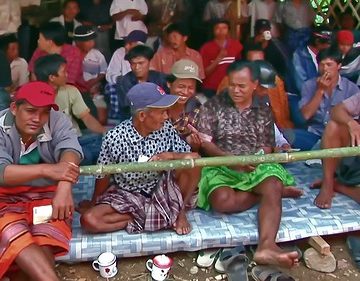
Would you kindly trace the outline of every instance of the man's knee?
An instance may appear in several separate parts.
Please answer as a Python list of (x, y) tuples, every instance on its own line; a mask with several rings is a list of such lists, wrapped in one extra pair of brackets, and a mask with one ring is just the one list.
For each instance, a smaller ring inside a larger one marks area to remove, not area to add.
[(212, 209), (218, 212), (225, 213), (229, 211), (231, 209), (233, 209), (233, 204), (234, 202), (231, 190), (220, 188), (218, 188), (211, 193), (209, 197), (210, 204)]
[(272, 197), (270, 198), (275, 198), (282, 197), (283, 187), (283, 185), (281, 181), (276, 177), (268, 177), (261, 185), (261, 191), (262, 195), (266, 196), (267, 198)]

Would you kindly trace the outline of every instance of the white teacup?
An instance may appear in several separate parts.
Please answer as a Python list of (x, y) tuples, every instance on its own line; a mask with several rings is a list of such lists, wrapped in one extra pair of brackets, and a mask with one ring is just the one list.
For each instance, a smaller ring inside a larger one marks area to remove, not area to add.
[(109, 278), (114, 277), (117, 273), (118, 272), (116, 264), (116, 257), (113, 253), (109, 252), (105, 252), (101, 254), (100, 254), (97, 260), (93, 261), (92, 265), (94, 269), (95, 270), (100, 272), (101, 277), (105, 278)]
[(151, 276), (153, 280), (158, 281), (164, 281), (167, 277), (173, 263), (173, 260), (165, 255), (159, 255), (151, 259), (150, 259), (146, 262), (146, 266), (149, 271), (151, 271)]

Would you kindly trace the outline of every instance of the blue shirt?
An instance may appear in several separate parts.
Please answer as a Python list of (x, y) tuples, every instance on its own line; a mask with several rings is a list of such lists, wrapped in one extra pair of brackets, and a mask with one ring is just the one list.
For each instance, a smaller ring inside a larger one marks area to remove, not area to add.
[[(339, 80), (337, 85), (333, 91), (332, 95), (330, 97), (327, 92), (323, 96), (322, 100), (318, 109), (314, 115), (307, 121), (308, 127), (308, 131), (320, 136), (322, 136), (323, 132), (328, 121), (329, 121), (331, 108), (341, 102), (359, 92), (358, 86), (346, 78), (339, 76)], [(302, 88), (301, 95), (301, 99), (299, 103), (299, 109), (303, 108), (307, 104), (308, 104), (315, 94), (317, 87), (317, 77), (305, 82)]]

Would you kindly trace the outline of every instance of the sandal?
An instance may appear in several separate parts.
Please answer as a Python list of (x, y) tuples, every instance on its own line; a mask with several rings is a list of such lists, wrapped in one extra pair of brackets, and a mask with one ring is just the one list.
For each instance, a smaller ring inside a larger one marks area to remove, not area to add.
[(226, 261), (228, 261), (225, 266), (225, 272), (227, 276), (228, 281), (248, 281), (248, 274), (247, 270), (250, 262), (248, 258), (245, 254), (239, 254), (239, 255), (231, 257), (231, 258)]
[(221, 251), (221, 249), (210, 249), (208, 250), (200, 250), (196, 261), (197, 266), (201, 267), (202, 268), (206, 268), (212, 266), (214, 262), (216, 257), (218, 256)]
[(349, 236), (347, 239), (346, 243), (349, 249), (350, 254), (353, 261), (360, 270), (360, 238), (358, 237), (353, 236)]
[(259, 266), (257, 265), (252, 269), (251, 274), (254, 280), (257, 281), (294, 281), (296, 280), (292, 277), (286, 274), (275, 268), (268, 266)]
[(243, 245), (232, 248), (224, 248), (219, 255), (219, 256), (215, 263), (215, 270), (219, 273), (225, 273), (225, 269), (227, 265), (231, 260), (234, 257), (240, 255), (245, 255), (246, 252), (244, 247)]

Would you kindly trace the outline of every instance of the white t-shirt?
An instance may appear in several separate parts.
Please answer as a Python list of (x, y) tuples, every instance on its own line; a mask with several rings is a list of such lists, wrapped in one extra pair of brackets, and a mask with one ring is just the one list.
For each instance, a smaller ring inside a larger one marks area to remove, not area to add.
[[(140, 20), (136, 21), (132, 21), (132, 15), (126, 15), (122, 20), (116, 21), (116, 29), (114, 39), (119, 40), (127, 36), (131, 31), (135, 30), (139, 30), (143, 31), (147, 33), (147, 28), (144, 23), (144, 22)], [(110, 15), (112, 16), (117, 13), (125, 11), (129, 9), (134, 9), (138, 10), (142, 15), (146, 15), (148, 12), (148, 7), (145, 0), (113, 0), (110, 9)]]
[(112, 84), (116, 84), (116, 80), (118, 76), (123, 76), (126, 74), (131, 71), (130, 64), (125, 58), (125, 48), (121, 47), (115, 51), (111, 59), (108, 67), (106, 73), (106, 79), (108, 83)]
[(275, 138), (276, 147), (280, 147), (286, 144), (289, 145), (288, 141), (286, 139), (278, 128), (276, 124), (274, 122)]
[(10, 65), (11, 71), (11, 75), (13, 84), (16, 88), (28, 82), (29, 81), (29, 77), (28, 64), (25, 59), (19, 57), (12, 61)]
[(96, 49), (91, 49), (84, 58), (83, 61), (83, 77), (85, 81), (96, 78), (99, 74), (105, 74), (107, 69), (107, 64), (106, 60), (104, 56), (100, 51)]

